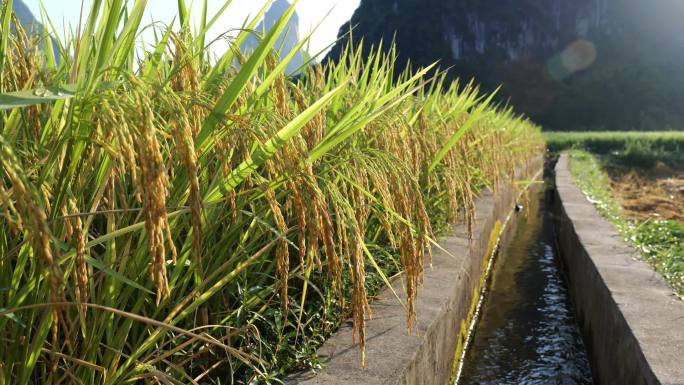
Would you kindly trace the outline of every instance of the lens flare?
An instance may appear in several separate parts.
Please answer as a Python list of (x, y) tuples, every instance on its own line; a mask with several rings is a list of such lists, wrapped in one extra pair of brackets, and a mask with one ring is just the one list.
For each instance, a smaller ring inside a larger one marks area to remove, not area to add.
[(592, 42), (584, 40), (579, 40), (569, 45), (561, 54), (561, 62), (568, 71), (575, 72), (589, 68), (595, 61), (597, 57), (597, 51), (595, 46)]
[(561, 53), (549, 60), (547, 67), (550, 76), (555, 80), (561, 80), (566, 78), (577, 72), (587, 69), (593, 65), (597, 59), (598, 53), (596, 46), (591, 41), (585, 40), (578, 40), (568, 45)]

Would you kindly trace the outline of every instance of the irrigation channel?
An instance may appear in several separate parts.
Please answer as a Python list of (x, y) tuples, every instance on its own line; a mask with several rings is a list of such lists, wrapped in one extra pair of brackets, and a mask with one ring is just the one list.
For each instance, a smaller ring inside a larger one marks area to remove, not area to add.
[(580, 331), (576, 322), (554, 243), (553, 225), (550, 206), (544, 186), (540, 184), (531, 188), (525, 206), (510, 223), (510, 243), (498, 253), (494, 262), (490, 280), (479, 308), (476, 324), (472, 331), (466, 352), (459, 366), (456, 385), (586, 385), (593, 384), (588, 355), (582, 340)]

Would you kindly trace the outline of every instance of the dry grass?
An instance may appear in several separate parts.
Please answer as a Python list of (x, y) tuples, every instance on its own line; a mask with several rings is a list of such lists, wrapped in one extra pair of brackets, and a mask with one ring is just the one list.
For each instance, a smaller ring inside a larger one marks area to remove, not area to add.
[(651, 219), (672, 220), (684, 222), (684, 172), (673, 169), (660, 163), (657, 167), (649, 170), (633, 170), (615, 167), (608, 168), (607, 172), (611, 179), (611, 188), (621, 205), (625, 216), (631, 219), (646, 220)]

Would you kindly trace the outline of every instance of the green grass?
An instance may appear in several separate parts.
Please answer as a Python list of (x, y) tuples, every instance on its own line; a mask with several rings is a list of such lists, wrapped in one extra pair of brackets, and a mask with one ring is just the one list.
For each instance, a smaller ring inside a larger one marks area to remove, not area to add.
[(684, 298), (684, 224), (674, 221), (655, 220), (641, 221), (630, 221), (622, 215), (619, 203), (611, 193), (609, 176), (603, 171), (604, 164), (598, 157), (582, 150), (570, 150), (570, 171), (579, 188), (592, 200), (599, 212), (616, 226), (627, 242), (638, 249), (641, 253), (642, 259), (651, 265), (655, 270), (661, 274), (679, 296)]
[[(147, 1), (95, 0), (77, 33), (57, 42), (62, 60), (53, 57), (52, 40), (12, 32), (7, 5), (3, 9), (0, 91), (0, 334), (0, 384), (167, 384), (186, 383), (209, 384), (276, 382), (290, 370), (318, 365), (315, 350), (346, 317), (352, 317), (359, 348), (363, 352), (369, 298), (398, 271), (403, 271), (407, 328), (413, 328), (416, 318), (414, 306), (430, 245), (451, 221), (474, 221), (474, 200), (480, 190), (513, 178), (514, 168), (544, 147), (539, 128), (510, 110), (499, 108), (473, 84), (446, 83), (443, 73), (429, 78), (432, 68), (398, 74), (394, 67), (396, 53), (393, 47), (374, 47), (366, 57), (358, 50), (346, 49), (339, 62), (312, 66), (293, 79), (284, 75), (292, 55), (280, 59), (276, 53), (278, 33), (284, 31), (295, 6), (281, 18), (248, 58), (238, 50), (264, 12), (249, 20), (223, 56), (213, 59), (205, 33), (219, 14), (191, 26), (184, 0), (177, 3), (181, 28), (141, 25)], [(140, 30), (156, 27), (156, 41), (135, 44)]]

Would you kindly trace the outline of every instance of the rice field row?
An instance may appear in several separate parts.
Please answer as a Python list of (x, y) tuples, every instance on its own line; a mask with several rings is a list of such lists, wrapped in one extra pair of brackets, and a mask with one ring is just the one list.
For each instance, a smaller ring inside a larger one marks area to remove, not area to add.
[[(94, 0), (82, 23), (69, 38), (57, 40), (29, 34), (13, 22), (11, 1), (3, 1), (0, 59), (0, 334), (0, 384), (67, 383), (92, 384), (215, 384), (273, 382), (292, 369), (318, 366), (315, 350), (345, 317), (351, 316), (360, 350), (365, 348), (364, 324), (370, 316), (369, 293), (401, 270), (406, 293), (406, 327), (411, 331), (416, 317), (413, 303), (420, 286), (430, 248), (451, 221), (474, 221), (473, 203), (479, 191), (513, 177), (514, 168), (544, 146), (539, 128), (507, 109), (498, 108), (472, 84), (449, 84), (432, 68), (397, 74), (393, 66), (396, 51), (377, 47), (367, 56), (348, 48), (338, 63), (312, 64), (296, 77), (284, 76), (292, 55), (277, 55), (277, 37), (283, 33), (296, 4), (262, 37), (256, 51), (245, 57), (239, 49), (266, 10), (248, 20), (237, 36), (229, 37), (231, 49), (215, 58), (205, 32), (220, 16), (203, 14), (199, 25), (191, 25), (185, 1), (178, 0), (179, 28), (141, 25), (146, 0)], [(157, 40), (140, 45), (136, 38), (143, 28), (157, 28)]]
[(549, 149), (553, 151), (559, 151), (574, 148), (584, 149), (593, 152), (603, 154), (613, 151), (620, 151), (628, 147), (637, 143), (655, 150), (672, 151), (677, 151), (684, 150), (684, 131), (663, 131), (659, 132), (633, 131), (597, 131), (575, 132), (545, 132), (544, 137), (548, 144)]
[(684, 131), (644, 132), (631, 132), (545, 132), (544, 135), (550, 151), (555, 152), (574, 149), (587, 151), (601, 156), (605, 162), (626, 167), (635, 167), (645, 169), (652, 168), (660, 163), (675, 167), (684, 163)]

